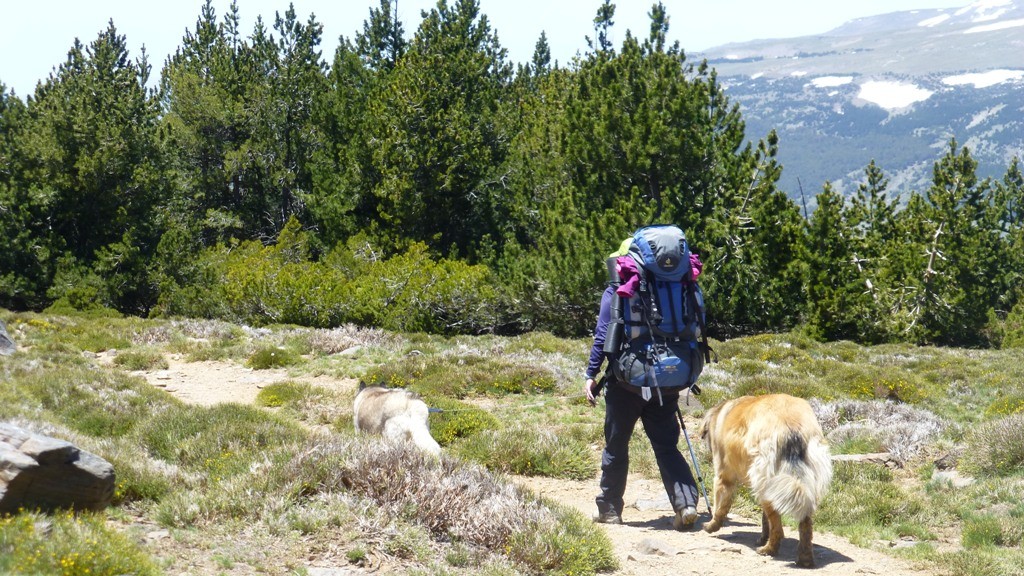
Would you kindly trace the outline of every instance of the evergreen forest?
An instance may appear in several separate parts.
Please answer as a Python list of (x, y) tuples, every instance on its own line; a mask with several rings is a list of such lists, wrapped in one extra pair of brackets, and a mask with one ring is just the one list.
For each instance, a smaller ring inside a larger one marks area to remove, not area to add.
[(741, 114), (706, 63), (690, 61), (679, 43), (666, 43), (670, 17), (660, 2), (650, 7), (650, 30), (625, 34), (620, 46), (609, 42), (616, 6), (609, 0), (598, 4), (588, 50), (566, 63), (553, 62), (543, 33), (529, 62), (512, 63), (477, 0), (439, 0), (415, 30), (406, 30), (390, 0), (369, 11), (361, 29), (338, 39), (332, 61), (325, 60), (321, 22), (299, 19), (293, 7), (242, 31), (237, 1), (222, 15), (206, 0), (195, 23), (157, 73), (145, 54), (131, 56), (113, 21), (88, 44), (75, 40), (62, 63), (23, 100), (0, 84), (0, 306), (12, 310), (71, 310), (132, 316), (216, 318), (253, 325), (289, 324), (324, 328), (345, 324), (441, 334), (548, 332), (579, 337), (591, 331), (606, 276), (604, 260), (635, 228), (652, 223), (679, 224), (705, 265), (700, 280), (707, 301), (709, 330), (714, 338), (798, 329), (817, 339), (997, 347), (1024, 346), (1024, 178), (1018, 158), (1011, 158), (1002, 178), (978, 178), (972, 152), (952, 138), (935, 159), (931, 185), (899, 199), (889, 192), (887, 177), (868, 154), (856, 193), (843, 198), (827, 182), (817, 183), (815, 210), (807, 212), (796, 191), (779, 189), (778, 139), (773, 131), (749, 141)]

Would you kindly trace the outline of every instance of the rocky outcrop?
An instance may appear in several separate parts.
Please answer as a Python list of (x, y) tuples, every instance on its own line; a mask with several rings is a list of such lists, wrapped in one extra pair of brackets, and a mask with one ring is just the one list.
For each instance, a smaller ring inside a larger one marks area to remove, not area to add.
[(115, 476), (112, 465), (102, 458), (80, 449), (66, 441), (31, 432), (8, 423), (0, 423), (0, 513), (15, 512), (20, 509), (49, 511), (57, 509), (100, 510), (109, 505), (114, 494)]
[(0, 322), (0, 356), (8, 356), (12, 354), (16, 351), (16, 345), (9, 335), (5, 325), (1, 319)]

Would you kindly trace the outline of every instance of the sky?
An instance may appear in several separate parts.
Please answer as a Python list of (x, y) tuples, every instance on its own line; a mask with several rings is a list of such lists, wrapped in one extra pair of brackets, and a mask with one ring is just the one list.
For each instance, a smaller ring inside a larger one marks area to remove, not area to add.
[[(28, 0), (4, 2), (0, 27), (0, 82), (23, 99), (64, 60), (76, 37), (88, 46), (112, 19), (119, 33), (125, 36), (132, 59), (145, 47), (153, 68), (151, 83), (158, 77), (166, 57), (180, 45), (186, 30), (194, 30), (204, 0)], [(677, 40), (688, 54), (733, 42), (767, 38), (786, 38), (823, 33), (855, 18), (905, 10), (964, 7), (972, 3), (966, 0), (717, 0), (662, 0), (670, 19), (669, 42)], [(554, 60), (566, 65), (577, 53), (587, 50), (586, 36), (595, 37), (592, 20), (603, 0), (479, 0), (480, 7), (513, 62), (529, 61), (542, 30), (546, 33)], [(381, 0), (292, 0), (299, 19), (305, 22), (312, 12), (324, 28), (321, 51), (330, 64), (340, 36), (350, 37), (361, 30), (371, 8), (378, 8)], [(618, 0), (610, 39), (619, 46), (628, 28), (635, 36), (646, 37), (649, 31), (648, 13), (655, 0)], [(271, 28), (275, 13), (287, 11), (289, 0), (238, 0), (242, 31), (248, 36), (258, 15)], [(420, 11), (436, 6), (438, 0), (398, 0), (398, 13), (409, 38), (421, 22)], [(231, 0), (213, 0), (218, 19), (226, 12)]]

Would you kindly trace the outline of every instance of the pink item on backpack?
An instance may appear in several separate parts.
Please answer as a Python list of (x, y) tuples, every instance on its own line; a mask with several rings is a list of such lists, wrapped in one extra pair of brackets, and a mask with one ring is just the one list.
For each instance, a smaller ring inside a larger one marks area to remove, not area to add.
[(631, 298), (639, 287), (640, 277), (636, 262), (630, 257), (624, 256), (616, 258), (616, 268), (622, 283), (616, 290), (617, 295), (627, 298)]
[(692, 280), (696, 280), (696, 278), (702, 273), (703, 264), (697, 254), (691, 252), (690, 257), (690, 261), (692, 273)]

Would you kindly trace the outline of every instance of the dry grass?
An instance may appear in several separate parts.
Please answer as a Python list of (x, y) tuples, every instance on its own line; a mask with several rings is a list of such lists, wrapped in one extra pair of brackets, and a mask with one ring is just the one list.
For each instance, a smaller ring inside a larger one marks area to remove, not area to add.
[(825, 403), (818, 401), (811, 402), (830, 444), (836, 445), (858, 438), (869, 438), (877, 442), (882, 450), (890, 453), (899, 463), (906, 464), (940, 437), (950, 425), (927, 410), (901, 403), (857, 400), (839, 400)]
[(1019, 413), (981, 424), (972, 429), (965, 439), (966, 446), (961, 459), (964, 469), (972, 473), (985, 473), (1003, 475), (1024, 471), (1024, 414)]

